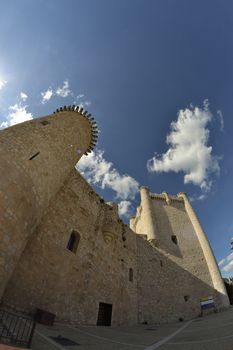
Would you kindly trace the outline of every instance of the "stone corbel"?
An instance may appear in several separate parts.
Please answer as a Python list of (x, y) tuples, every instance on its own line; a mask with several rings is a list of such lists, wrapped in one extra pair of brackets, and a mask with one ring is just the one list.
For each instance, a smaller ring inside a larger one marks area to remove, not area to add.
[(105, 243), (106, 243), (108, 244), (113, 242), (113, 240), (114, 242), (116, 238), (116, 234), (112, 233), (114, 232), (105, 231), (103, 232), (103, 236)]
[(170, 205), (171, 201), (171, 200), (167, 192), (164, 192), (162, 193), (164, 196), (167, 204)]
[(158, 240), (156, 239), (149, 239), (148, 241), (153, 248), (158, 248), (158, 247), (159, 243), (158, 245)]

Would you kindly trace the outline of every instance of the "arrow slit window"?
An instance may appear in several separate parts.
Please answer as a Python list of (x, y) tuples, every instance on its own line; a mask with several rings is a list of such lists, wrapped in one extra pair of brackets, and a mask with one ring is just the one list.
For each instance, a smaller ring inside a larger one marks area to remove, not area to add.
[(67, 244), (67, 247), (66, 248), (75, 254), (77, 251), (78, 246), (80, 241), (80, 235), (77, 231), (73, 230), (70, 235), (69, 240)]

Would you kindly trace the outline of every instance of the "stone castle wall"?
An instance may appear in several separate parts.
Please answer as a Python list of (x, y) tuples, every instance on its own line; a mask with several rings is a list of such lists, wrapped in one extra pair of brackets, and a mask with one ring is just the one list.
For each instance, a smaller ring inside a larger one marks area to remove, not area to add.
[[(141, 204), (137, 211), (135, 219), (131, 220), (131, 229), (119, 219), (116, 205), (104, 202), (73, 167), (85, 151), (90, 151), (96, 136), (96, 128), (82, 110), (66, 108), (57, 114), (26, 122), (0, 132), (1, 153), (0, 158), (1, 175), (0, 192), (0, 208), (3, 214), (0, 218), (0, 300), (8, 306), (19, 308), (32, 313), (38, 308), (54, 313), (59, 320), (84, 324), (96, 324), (100, 303), (112, 304), (112, 324), (117, 325), (176, 321), (180, 318), (187, 319), (197, 316), (200, 312), (200, 298), (212, 295), (218, 307), (227, 306), (228, 301), (218, 268), (204, 233), (184, 193), (172, 198), (165, 193), (160, 195), (151, 194), (147, 188), (141, 188)], [(66, 247), (74, 230), (80, 238), (76, 253)]]
[(163, 252), (144, 242), (138, 238), (138, 301), (139, 323), (147, 322), (152, 323), (177, 322), (180, 318), (184, 320), (190, 319), (199, 316), (201, 312), (200, 307), (200, 298), (211, 295), (217, 296), (212, 286), (204, 282), (200, 279), (178, 264)]
[[(210, 295), (214, 295), (219, 300), (213, 287), (212, 280), (201, 249), (194, 230), (185, 210), (183, 201), (173, 201), (168, 205), (164, 199), (152, 197), (152, 204), (157, 233), (156, 247), (152, 244), (147, 244), (138, 239), (138, 264), (139, 268), (138, 279), (139, 292), (138, 290), (140, 317), (141, 321), (158, 322), (165, 322), (168, 320), (176, 321), (180, 318), (187, 319), (200, 315), (200, 298)], [(138, 227), (146, 233), (146, 224), (137, 216), (136, 232)], [(172, 237), (176, 236), (177, 244), (173, 242)], [(142, 218), (144, 208), (140, 208)]]
[[(200, 314), (200, 297), (212, 295), (218, 300), (203, 254), (190, 221), (185, 213), (183, 201), (175, 201), (169, 205), (163, 200), (153, 199), (153, 205), (156, 215), (158, 239), (157, 247), (147, 240), (147, 235), (136, 234), (118, 218), (116, 205), (106, 204), (74, 169), (52, 202), (45, 215), (27, 245), (6, 289), (3, 300), (6, 304), (16, 306), (32, 312), (38, 307), (56, 314), (57, 319), (85, 324), (96, 324), (100, 302), (113, 304), (112, 324), (117, 325), (176, 321), (180, 318), (189, 319)], [(66, 249), (72, 229), (80, 233), (81, 238), (76, 254)], [(138, 210), (137, 224), (142, 225), (143, 207)], [(133, 281), (129, 280), (129, 268), (133, 269)], [(177, 245), (170, 239), (173, 234), (177, 236)]]
[[(104, 203), (80, 175), (74, 170), (51, 204), (44, 217), (27, 246), (14, 272), (6, 290), (3, 301), (8, 304), (15, 305), (29, 311), (33, 311), (37, 308), (41, 308), (56, 314), (58, 319), (87, 324), (96, 324), (99, 302), (113, 304), (112, 324), (137, 324), (137, 296), (136, 285), (137, 278), (136, 257), (136, 236), (130, 229), (119, 220), (115, 207)], [(70, 234), (72, 230), (77, 230), (81, 236), (79, 246), (76, 254), (66, 249)], [(129, 281), (129, 268), (133, 268), (134, 276), (133, 282)]]
[[(177, 320), (179, 317), (185, 319), (200, 315), (200, 299), (207, 296), (213, 296), (217, 307), (223, 307), (222, 300), (223, 295), (216, 290), (200, 243), (193, 225), (186, 211), (185, 204), (182, 198), (174, 197), (170, 197), (166, 194), (159, 195), (151, 193), (146, 189), (148, 194), (145, 199), (145, 192), (142, 195), (142, 200), (141, 205), (137, 210), (137, 215), (131, 222), (131, 228), (137, 233), (148, 239), (147, 233), (149, 232), (149, 245), (143, 244), (141, 240), (138, 240), (138, 296), (140, 317), (141, 321), (146, 320), (150, 322), (162, 322), (168, 320)], [(143, 187), (142, 191), (146, 191)]]

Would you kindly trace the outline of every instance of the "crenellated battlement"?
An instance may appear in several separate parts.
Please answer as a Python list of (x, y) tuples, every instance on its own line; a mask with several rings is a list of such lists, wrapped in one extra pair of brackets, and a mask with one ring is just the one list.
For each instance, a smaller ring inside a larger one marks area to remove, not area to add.
[(155, 193), (150, 193), (150, 198), (152, 199), (163, 200), (167, 202), (168, 205), (169, 203), (169, 201), (174, 201), (183, 202), (183, 199), (178, 197), (178, 194), (177, 196), (171, 195), (166, 192), (164, 192), (159, 194)]
[(96, 122), (91, 113), (87, 113), (89, 112), (86, 110), (84, 110), (84, 108), (77, 105), (72, 105), (66, 106), (65, 104), (65, 106), (58, 108), (53, 114), (69, 111), (71, 112), (72, 111), (78, 113), (78, 114), (83, 116), (84, 118), (88, 120), (91, 128), (91, 139), (87, 149), (85, 153), (83, 154), (87, 155), (93, 150), (97, 143), (98, 135), (98, 127)]

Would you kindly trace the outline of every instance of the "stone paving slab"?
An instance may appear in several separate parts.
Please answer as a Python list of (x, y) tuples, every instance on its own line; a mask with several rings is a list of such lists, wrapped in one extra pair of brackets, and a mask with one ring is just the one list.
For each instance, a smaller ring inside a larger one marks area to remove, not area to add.
[[(38, 324), (32, 345), (32, 350), (88, 350), (86, 349), (95, 350), (153, 350), (158, 348), (162, 350), (233, 350), (233, 307), (229, 311), (211, 315), (188, 322), (177, 323), (162, 325), (142, 325), (131, 327), (108, 327), (86, 326), (70, 326), (57, 324), (53, 327), (46, 327)], [(50, 337), (60, 335), (81, 344), (76, 346), (65, 347), (52, 342)]]

